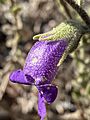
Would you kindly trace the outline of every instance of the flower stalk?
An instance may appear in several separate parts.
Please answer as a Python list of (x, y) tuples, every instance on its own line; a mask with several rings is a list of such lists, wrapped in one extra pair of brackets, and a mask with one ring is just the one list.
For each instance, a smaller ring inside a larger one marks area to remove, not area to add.
[(74, 9), (76, 10), (79, 15), (89, 28), (90, 28), (90, 18), (84, 9), (77, 4), (76, 3), (75, 1), (71, 0), (63, 0), (65, 1)]

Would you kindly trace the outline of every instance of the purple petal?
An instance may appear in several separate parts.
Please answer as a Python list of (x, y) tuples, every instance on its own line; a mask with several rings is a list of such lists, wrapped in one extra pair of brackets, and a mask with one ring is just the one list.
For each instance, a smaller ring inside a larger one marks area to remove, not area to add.
[(9, 78), (10, 80), (11, 81), (15, 83), (17, 83), (29, 85), (34, 83), (34, 79), (30, 76), (25, 75), (27, 76), (25, 76), (24, 72), (20, 69), (15, 71), (14, 71), (11, 73)]
[(40, 115), (41, 119), (41, 120), (45, 120), (44, 119), (46, 115), (46, 108), (44, 100), (44, 97), (39, 93), (38, 108), (38, 114)]
[(48, 103), (50, 103), (54, 102), (55, 98), (56, 99), (58, 91), (57, 87), (54, 85), (49, 84), (45, 85), (42, 85), (37, 87), (39, 91)]
[(24, 72), (29, 75), (33, 77), (36, 80), (38, 78), (44, 77), (46, 81), (47, 80), (51, 81), (55, 76), (57, 71), (57, 65), (65, 50), (67, 46), (67, 44), (66, 40), (59, 40), (57, 41), (40, 41), (36, 43), (35, 44), (31, 49), (26, 59), (26, 62), (24, 68)]

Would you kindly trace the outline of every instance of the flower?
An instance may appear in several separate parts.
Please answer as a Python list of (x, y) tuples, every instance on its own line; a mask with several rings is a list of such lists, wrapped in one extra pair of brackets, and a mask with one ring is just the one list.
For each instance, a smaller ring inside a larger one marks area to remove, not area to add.
[(72, 20), (67, 20), (62, 22), (57, 26), (49, 31), (48, 32), (36, 35), (33, 37), (33, 40), (46, 41), (56, 41), (62, 39), (66, 39), (66, 40), (68, 44), (68, 46), (65, 51), (63, 55), (58, 64), (59, 65), (61, 65), (68, 55), (68, 54), (72, 52), (77, 48), (81, 38), (84, 34), (90, 32), (90, 31), (87, 26), (86, 26), (75, 20), (70, 19)]
[(38, 103), (38, 114), (40, 115), (41, 119), (42, 120), (44, 120), (46, 113), (45, 101), (49, 104), (53, 102), (56, 98), (58, 91), (57, 86), (53, 84), (52, 85), (52, 80), (53, 80), (56, 74), (58, 67), (57, 65), (65, 50), (67, 46), (67, 41), (63, 39), (55, 41), (40, 41), (36, 42), (29, 52), (27, 57), (26, 60), (23, 70), (20, 69), (12, 72), (10, 75), (10, 81), (15, 82), (13, 83), (18, 83), (28, 85), (35, 85), (37, 88), (39, 93), (38, 98), (39, 96)]

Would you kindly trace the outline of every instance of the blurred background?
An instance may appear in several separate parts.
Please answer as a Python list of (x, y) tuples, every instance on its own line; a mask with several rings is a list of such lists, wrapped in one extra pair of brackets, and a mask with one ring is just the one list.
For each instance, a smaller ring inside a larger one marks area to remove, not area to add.
[[(63, 21), (72, 18), (76, 20), (80, 21), (84, 24), (83, 22), (75, 11), (67, 4), (61, 0), (62, 1), (56, 0), (0, 0), (0, 120), (39, 120), (40, 118), (38, 117), (37, 110), (37, 91), (35, 87), (33, 86), (27, 86), (18, 84), (14, 84), (9, 81), (9, 75), (11, 71), (19, 68), (23, 68), (23, 67), (27, 54), (32, 46), (36, 41), (33, 41), (33, 36), (40, 33), (46, 32), (50, 30), (54, 27), (59, 24)], [(54, 103), (50, 105), (47, 105), (47, 119), (50, 120), (90, 120), (90, 34), (85, 34), (81, 39), (80, 45), (78, 47), (72, 54), (69, 55), (65, 61), (60, 67), (58, 71), (57, 75), (54, 81), (57, 86), (58, 84), (59, 91), (58, 96)], [(89, 0), (83, 1), (82, 6), (87, 12), (90, 16), (90, 2)], [(76, 1), (79, 5), (78, 0), (76, 0)]]

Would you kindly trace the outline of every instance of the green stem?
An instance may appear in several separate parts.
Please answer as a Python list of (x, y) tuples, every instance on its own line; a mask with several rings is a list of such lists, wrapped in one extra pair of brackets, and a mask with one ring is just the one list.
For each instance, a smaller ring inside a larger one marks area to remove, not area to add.
[(71, 20), (72, 18), (72, 17), (68, 8), (67, 3), (66, 5), (65, 1), (61, 0), (60, 1), (64, 8), (66, 13)]
[(66, 2), (74, 9), (75, 9), (80, 16), (89, 28), (90, 28), (90, 18), (84, 9), (81, 8), (83, 7), (80, 7), (77, 3), (76, 5), (75, 1), (71, 0), (65, 0), (65, 2)]

